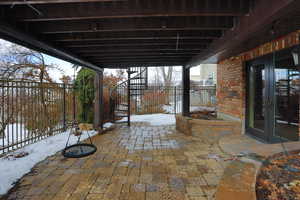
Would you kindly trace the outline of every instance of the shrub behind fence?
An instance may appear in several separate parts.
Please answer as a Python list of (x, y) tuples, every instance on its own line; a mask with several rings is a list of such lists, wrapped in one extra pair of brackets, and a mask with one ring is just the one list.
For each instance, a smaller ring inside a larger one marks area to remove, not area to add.
[(74, 119), (76, 111), (76, 102), (72, 85), (53, 83), (42, 83), (26, 81), (0, 80), (0, 156), (10, 151), (12, 151), (52, 135), (60, 133), (66, 130), (66, 124)]
[[(183, 92), (182, 87), (176, 86), (164, 87), (166, 86), (148, 86), (146, 89), (142, 90), (140, 95), (135, 95), (131, 96), (131, 114), (145, 114), (162, 113), (177, 114), (182, 112), (182, 98)], [(195, 86), (190, 89), (190, 102), (191, 109), (203, 108), (204, 109), (208, 107), (215, 107), (216, 103), (216, 86)]]

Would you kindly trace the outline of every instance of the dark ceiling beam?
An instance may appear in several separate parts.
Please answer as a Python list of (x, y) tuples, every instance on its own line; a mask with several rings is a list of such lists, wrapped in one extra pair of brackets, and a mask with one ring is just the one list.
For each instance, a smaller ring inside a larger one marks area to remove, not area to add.
[(241, 0), (191, 0), (187, 1), (177, 0), (168, 1), (156, 0), (129, 0), (127, 1), (115, 2), (103, 4), (99, 3), (66, 4), (62, 6), (59, 4), (54, 4), (48, 5), (46, 4), (36, 5), (35, 9), (39, 11), (40, 15), (35, 12), (29, 6), (15, 7), (4, 14), (9, 18), (13, 17), (16, 19), (22, 21), (34, 22), (41, 21), (81, 20), (96, 19), (115, 19), (157, 17), (171, 17), (194, 16), (242, 16), (248, 13), (249, 9), (249, 1)]
[(115, 42), (123, 42), (124, 44), (124, 41), (129, 43), (133, 40), (139, 41), (138, 40), (152, 41), (171, 40), (175, 41), (178, 39), (181, 41), (188, 41), (192, 40), (199, 41), (209, 41), (220, 38), (218, 37), (214, 37), (210, 36), (204, 37), (196, 37), (182, 36), (184, 37), (176, 36), (170, 37), (131, 37), (111, 38), (95, 38), (75, 39), (57, 39), (53, 41), (72, 45), (73, 44), (85, 44), (89, 42), (93, 43), (102, 42), (110, 42), (108, 43)]
[[(221, 60), (248, 50), (276, 38), (271, 35), (271, 30), (277, 21), (286, 16), (290, 16), (294, 12), (298, 13), (300, 5), (299, 0), (272, 0), (272, 4), (271, 2), (262, 0), (263, 1), (258, 1), (258, 3), (250, 14), (250, 16), (245, 16), (240, 18), (239, 23), (233, 30), (228, 30), (223, 37), (213, 42), (209, 49), (192, 58), (186, 65), (188, 67), (196, 66), (202, 63), (216, 63)], [(267, 34), (264, 41), (260, 40), (254, 40), (251, 44), (245, 45), (248, 41), (252, 40), (258, 36), (262, 37)], [(275, 33), (277, 31), (274, 29)]]
[(118, 63), (98, 63), (104, 66), (104, 68), (116, 68), (133, 67), (140, 67), (145, 66), (143, 67), (148, 67), (165, 66), (163, 67), (172, 66), (183, 66), (184, 64), (184, 62), (122, 62)]
[(176, 37), (176, 39), (178, 35), (179, 38), (184, 37), (199, 37), (205, 39), (215, 39), (219, 38), (223, 35), (221, 30), (211, 30), (191, 31), (187, 31), (181, 30), (183, 31), (158, 31), (136, 32), (107, 32), (73, 33), (58, 34), (50, 35), (39, 35), (39, 39), (40, 38), (44, 40), (57, 41), (71, 41), (75, 40), (92, 41), (101, 41), (105, 40), (109, 41), (114, 39), (115, 38), (121, 38), (122, 40), (128, 38), (153, 38), (172, 37)]
[(66, 30), (56, 30), (54, 29), (45, 31), (41, 28), (39, 33), (42, 34), (48, 34), (46, 35), (53, 34), (64, 34), (68, 33), (72, 34), (77, 33), (89, 33), (108, 32), (132, 32), (159, 31), (190, 31), (209, 30), (219, 30), (221, 31), (231, 29), (228, 27), (220, 27), (222, 26), (216, 27), (211, 26), (205, 27), (191, 27), (183, 26), (181, 27), (172, 27), (166, 28), (156, 27), (150, 28), (152, 27), (144, 28), (138, 28), (140, 27), (134, 28), (125, 28), (123, 29), (119, 27), (120, 28), (112, 29), (107, 29), (89, 30), (90, 29), (82, 30), (74, 29), (74, 31), (70, 30), (72, 29)]
[(154, 67), (171, 66), (183, 66), (184, 63), (182, 62), (140, 62), (142, 63), (137, 62), (131, 63), (133, 62), (123, 62), (121, 63), (103, 63), (101, 64), (105, 67), (103, 68), (109, 68), (116, 69), (120, 68), (135, 67), (133, 66), (140, 67)]
[(154, 48), (155, 47), (149, 48), (139, 48), (135, 47), (137, 48), (130, 48), (132, 49), (126, 48), (121, 48), (123, 49), (118, 48), (104, 49), (78, 49), (75, 51), (81, 54), (88, 53), (86, 54), (95, 53), (103, 53), (108, 52), (106, 53), (121, 52), (147, 52), (145, 51), (152, 52), (154, 51), (163, 52), (167, 51), (172, 52), (193, 52), (197, 51), (199, 52), (203, 50), (204, 49), (199, 48), (195, 48), (183, 49), (182, 48), (176, 49), (176, 47), (172, 48), (162, 48), (158, 47)]
[[(141, 47), (142, 46), (161, 46), (159, 47), (166, 46), (173, 46), (173, 47), (177, 45), (176, 41), (172, 42), (158, 43), (129, 43), (121, 44), (123, 43), (117, 44), (89, 44), (71, 45), (64, 45), (64, 47), (71, 48), (79, 48), (104, 47), (122, 47), (137, 46)], [(205, 46), (209, 44), (210, 43), (204, 43), (196, 42), (192, 43), (184, 42), (178, 42), (178, 47), (185, 46)]]
[(26, 5), (31, 4), (29, 5), (40, 4), (53, 4), (70, 3), (82, 3), (99, 2), (109, 2), (124, 1), (128, 1), (126, 0), (1, 0), (0, 3), (0, 5)]
[(183, 53), (177, 52), (167, 52), (163, 53), (157, 52), (150, 53), (152, 52), (116, 52), (113, 54), (87, 54), (86, 58), (93, 58), (104, 57), (108, 57), (131, 56), (182, 56), (180, 55), (187, 56), (195, 55), (198, 53), (194, 53), (184, 52)]
[(113, 59), (111, 60), (117, 59), (115, 60), (122, 59), (132, 59), (139, 58), (146, 59), (151, 58), (149, 59), (156, 58), (162, 59), (167, 58), (190, 58), (193, 56), (189, 55), (156, 55), (152, 56), (146, 55), (142, 55), (138, 56), (109, 56), (95, 57), (91, 60), (95, 61), (99, 61), (109, 59)]
[(141, 57), (137, 56), (135, 57), (123, 57), (107, 58), (100, 58), (102, 59), (98, 58), (92, 60), (96, 61), (100, 61), (111, 60), (111, 59), (116, 60), (147, 60), (145, 59), (154, 60), (182, 60), (186, 58), (182, 57), (176, 57), (178, 58), (171, 57), (158, 57), (160, 56), (154, 57)]
[[(99, 63), (111, 63), (116, 62), (120, 63), (123, 62), (128, 62), (132, 63), (136, 62), (140, 63), (145, 62), (157, 62), (155, 63), (164, 62), (184, 62), (188, 60), (185, 58), (176, 58), (178, 59), (170, 58), (145, 58), (147, 59), (141, 58), (129, 59), (125, 58), (121, 58), (119, 59), (113, 59), (115, 60), (108, 59), (104, 59), (96, 61), (94, 62)], [(102, 64), (101, 66), (103, 66)]]
[(233, 17), (174, 17), (170, 18), (138, 18), (106, 20), (95, 20), (75, 21), (45, 22), (29, 23), (31, 24), (22, 23), (18, 26), (23, 26), (23, 29), (29, 31), (44, 34), (81, 33), (116, 32), (129, 32), (152, 31), (178, 31), (182, 30), (187, 31), (194, 30), (192, 31), (211, 30), (227, 30), (233, 27)]
[(193, 55), (198, 55), (200, 51), (198, 50), (193, 50), (185, 51), (181, 50), (173, 51), (175, 50), (169, 51), (163, 51), (159, 49), (154, 49), (150, 50), (146, 49), (145, 50), (129, 51), (124, 50), (120, 51), (111, 52), (107, 51), (103, 52), (95, 52), (91, 53), (91, 52), (84, 53), (84, 52), (80, 54), (85, 58), (89, 58), (105, 56), (109, 55), (113, 56), (130, 55), (159, 55), (186, 55), (184, 54)]
[(97, 51), (100, 49), (104, 51), (106, 50), (110, 50), (115, 48), (124, 49), (140, 49), (151, 48), (149, 49), (157, 48), (161, 49), (170, 48), (174, 50), (178, 49), (195, 48), (199, 49), (199, 48), (203, 49), (207, 48), (208, 44), (192, 43), (178, 43), (178, 45), (175, 41), (174, 43), (145, 43), (137, 44), (139, 43), (131, 44), (115, 44), (95, 45), (81, 45), (65, 46), (63, 46), (73, 50), (74, 51), (81, 52), (81, 50), (85, 50), (86, 49), (92, 51), (96, 50)]
[(128, 40), (104, 41), (84, 41), (62, 42), (55, 42), (59, 45), (66, 47), (86, 47), (99, 46), (97, 47), (106, 46), (124, 46), (129, 45), (127, 46), (145, 45), (147, 46), (152, 44), (155, 45), (173, 44), (177, 44), (177, 41), (179, 45), (184, 44), (190, 44), (205, 45), (209, 44), (214, 40), (208, 39), (210, 40), (204, 39), (191, 39), (187, 40), (178, 38), (180, 39), (174, 40), (132, 40), (126, 41)]
[(159, 52), (114, 52), (113, 54), (111, 53), (106, 53), (90, 54), (86, 54), (84, 57), (84, 58), (94, 60), (99, 58), (100, 59), (104, 57), (112, 58), (119, 57), (135, 57), (139, 56), (144, 57), (150, 56), (157, 57), (169, 56), (180, 57), (180, 56), (187, 57), (191, 57), (198, 54), (199, 53), (193, 52), (195, 53), (187, 52), (167, 52), (163, 53)]
[(52, 46), (42, 41), (40, 41), (36, 39), (31, 36), (19, 31), (3, 22), (0, 21), (0, 33), (2, 38), (15, 43), (32, 49), (64, 60), (78, 65), (90, 68), (94, 70), (100, 71), (104, 70), (98, 66), (91, 63), (82, 59), (77, 56), (65, 51)]
[(186, 62), (188, 60), (186, 59), (169, 60), (162, 60), (156, 59), (149, 60), (151, 59), (144, 59), (136, 60), (125, 59), (121, 60), (105, 60), (96, 62), (98, 65), (105, 66), (105, 64), (110, 63), (117, 63), (115, 64), (122, 63), (126, 63), (139, 64), (156, 63), (162, 63), (166, 64), (171, 63), (180, 63), (182, 64)]

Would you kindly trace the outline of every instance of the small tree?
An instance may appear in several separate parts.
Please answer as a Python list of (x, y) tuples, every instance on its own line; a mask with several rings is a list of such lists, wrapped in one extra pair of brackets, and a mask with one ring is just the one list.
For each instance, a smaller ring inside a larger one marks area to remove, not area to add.
[(173, 74), (174, 68), (172, 67), (160, 67), (160, 70), (163, 78), (164, 86), (169, 87), (172, 85), (173, 78)]
[(72, 82), (72, 78), (70, 76), (64, 75), (60, 78), (60, 82), (61, 81), (65, 84), (71, 84)]
[(116, 75), (112, 74), (105, 73), (103, 79), (103, 83), (105, 88), (106, 87), (112, 89), (116, 86), (121, 82), (125, 80), (124, 74), (124, 70), (117, 70), (116, 73)]
[(160, 68), (156, 68), (155, 81), (156, 84), (162, 84), (166, 87), (167, 87), (165, 94), (166, 102), (166, 104), (170, 104), (170, 97), (169, 99), (170, 93), (169, 87), (172, 86), (174, 76), (174, 67), (158, 67)]
[(75, 82), (75, 89), (78, 96), (79, 102), (79, 106), (80, 108), (78, 117), (80, 122), (85, 123), (93, 123), (94, 114), (93, 109), (93, 105), (95, 94), (94, 81), (95, 77), (95, 73), (94, 71), (87, 68), (81, 68), (77, 75)]
[[(47, 98), (48, 94), (46, 87), (49, 83), (53, 83), (53, 81), (49, 74), (49, 70), (54, 69), (60, 70), (57, 66), (45, 64), (45, 56), (41, 53), (12, 44), (14, 45), (9, 46), (7, 51), (6, 51), (0, 55), (0, 76), (2, 80), (7, 79), (29, 80), (40, 84), (39, 85), (38, 90), (31, 94), (26, 94), (22, 95), (22, 106), (20, 106), (19, 110), (14, 110), (14, 116), (4, 110), (3, 111), (7, 117), (1, 124), (0, 130), (2, 130), (0, 134), (3, 133), (7, 125), (12, 121), (12, 117), (16, 118), (22, 115), (24, 122), (26, 128), (37, 134), (44, 134), (48, 133), (52, 135), (52, 131), (59, 121), (58, 117), (59, 110), (55, 104), (55, 102), (49, 102)], [(33, 101), (37, 106), (36, 110), (30, 109)], [(39, 115), (39, 121), (32, 120), (35, 115)], [(13, 96), (9, 97), (1, 97), (3, 102), (4, 100), (9, 98), (13, 98)], [(60, 105), (59, 101), (56, 105)]]

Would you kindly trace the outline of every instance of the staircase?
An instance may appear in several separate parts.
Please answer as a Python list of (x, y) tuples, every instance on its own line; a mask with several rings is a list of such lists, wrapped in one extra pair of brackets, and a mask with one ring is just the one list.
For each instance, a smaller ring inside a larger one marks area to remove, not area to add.
[[(119, 84), (114, 88), (112, 89), (110, 98), (111, 112), (111, 113), (113, 117), (113, 121), (116, 123), (127, 123), (129, 127), (130, 125), (131, 104), (140, 100), (140, 97), (144, 94), (144, 90), (147, 88), (147, 84), (148, 80), (147, 79), (148, 71), (146, 67), (130, 67), (132, 68), (128, 68), (127, 72), (128, 76), (127, 80)], [(127, 120), (123, 120), (119, 122), (116, 122), (119, 120), (124, 118), (128, 119)]]

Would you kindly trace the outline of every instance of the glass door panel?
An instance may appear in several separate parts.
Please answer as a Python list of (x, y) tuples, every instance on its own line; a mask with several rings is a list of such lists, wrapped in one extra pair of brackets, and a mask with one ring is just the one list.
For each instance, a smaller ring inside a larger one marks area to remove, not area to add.
[(258, 59), (251, 61), (247, 64), (248, 70), (247, 111), (247, 120), (246, 127), (248, 133), (269, 142), (292, 141), (299, 141), (299, 110), (300, 78), (299, 66), (295, 66), (292, 57), (291, 50), (288, 49), (277, 53), (268, 55)]
[(260, 65), (258, 66), (251, 66), (250, 69), (250, 78), (249, 93), (250, 91), (249, 100), (249, 127), (263, 131), (264, 131), (265, 127), (265, 103), (264, 103), (266, 91), (265, 84), (265, 67), (264, 65)]
[(299, 98), (300, 80), (300, 76), (299, 72), (296, 67), (292, 66), (288, 67), (289, 66), (278, 66), (274, 69), (275, 81), (275, 131), (275, 135), (286, 139), (291, 140), (297, 141), (299, 138), (298, 132), (299, 130)]
[(268, 141), (269, 137), (268, 133), (270, 132), (269, 119), (270, 114), (269, 113), (269, 109), (270, 101), (268, 101), (270, 92), (270, 83), (269, 85), (270, 77), (270, 73), (269, 73), (272, 60), (272, 57), (267, 56), (248, 63), (248, 75), (247, 110), (247, 125), (246, 123), (247, 133), (248, 133), (263, 140)]

